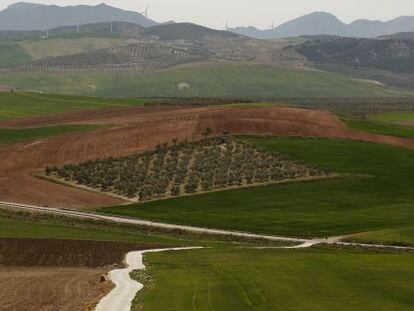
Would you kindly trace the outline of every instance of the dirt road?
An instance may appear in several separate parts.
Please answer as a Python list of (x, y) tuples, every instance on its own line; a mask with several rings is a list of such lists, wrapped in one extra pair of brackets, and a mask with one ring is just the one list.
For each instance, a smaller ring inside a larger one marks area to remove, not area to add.
[(185, 232), (199, 234), (215, 236), (229, 237), (279, 242), (283, 242), (297, 244), (293, 246), (297, 248), (309, 247), (320, 244), (335, 244), (345, 246), (353, 246), (379, 248), (385, 249), (406, 250), (413, 251), (414, 247), (408, 247), (388, 245), (374, 245), (359, 243), (355, 243), (341, 242), (342, 237), (330, 237), (327, 239), (308, 239), (280, 236), (274, 236), (242, 232), (216, 229), (204, 228), (189, 226), (161, 223), (143, 220), (126, 218), (122, 217), (101, 215), (91, 212), (87, 212), (64, 209), (42, 207), (5, 202), (0, 202), (0, 206), (17, 210), (29, 211), (57, 215), (61, 215), (74, 218), (99, 220), (118, 223), (129, 224), (140, 226), (156, 228), (166, 230)]
[(143, 255), (147, 253), (170, 251), (178, 251), (196, 249), (200, 249), (200, 247), (190, 247), (188, 248), (178, 248), (158, 249), (142, 251), (137, 251), (128, 253), (125, 262), (128, 268), (114, 270), (109, 273), (109, 278), (116, 286), (112, 291), (99, 302), (95, 311), (111, 311), (115, 310), (120, 311), (131, 311), (132, 302), (137, 292), (143, 288), (143, 284), (135, 281), (130, 278), (130, 272), (137, 270), (142, 270), (146, 268), (143, 262)]

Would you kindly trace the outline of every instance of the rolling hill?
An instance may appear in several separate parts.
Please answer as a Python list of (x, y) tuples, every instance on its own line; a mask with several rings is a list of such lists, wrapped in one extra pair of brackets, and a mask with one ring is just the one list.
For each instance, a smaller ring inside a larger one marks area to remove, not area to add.
[(273, 29), (261, 30), (254, 27), (239, 27), (230, 29), (230, 31), (240, 34), (262, 39), (278, 38), (285, 37), (294, 37), (308, 35), (329, 35), (349, 37), (370, 38), (392, 34), (401, 32), (414, 31), (414, 17), (408, 16), (399, 17), (389, 21), (384, 22), (380, 21), (362, 20), (356, 20), (350, 24), (346, 24), (341, 21), (334, 15), (324, 12), (315, 12), (287, 22)]
[[(7, 49), (4, 53), (8, 55), (11, 45), (15, 51), (20, 50), (29, 56), (11, 60), (7, 59), (11, 56), (2, 57), (7, 60), (0, 64), (0, 72), (106, 72), (110, 71), (147, 72), (186, 63), (195, 63), (209, 61), (252, 62), (283, 65), (303, 63), (305, 58), (292, 49), (285, 49), (286, 45), (279, 42), (271, 42), (242, 36), (228, 32), (215, 30), (189, 23), (178, 23), (145, 28), (138, 25), (124, 22), (115, 22), (110, 33), (107, 23), (88, 24), (88, 25), (60, 27), (49, 31), (49, 38), (34, 38), (30, 40), (8, 42), (0, 41)], [(19, 35), (24, 36), (21, 31)]]
[(351, 66), (358, 68), (363, 67), (386, 70), (397, 72), (414, 72), (414, 41), (397, 39), (372, 40), (368, 39), (342, 38), (329, 40), (319, 41), (311, 41), (297, 47), (296, 50), (303, 54), (312, 61), (319, 63), (330, 63)]
[(27, 90), (44, 91), (50, 93), (91, 95), (109, 97), (223, 97), (234, 98), (301, 98), (368, 97), (374, 98), (383, 97), (402, 97), (411, 95), (411, 93), (390, 89), (367, 82), (345, 77), (340, 75), (312, 70), (291, 69), (284, 67), (276, 67), (267, 65), (225, 64), (207, 63), (203, 65), (184, 65), (147, 73), (118, 73), (114, 72), (100, 73), (81, 72), (65, 73), (49, 73), (43, 72), (21, 73), (12, 73), (0, 75), (0, 85), (9, 85), (18, 90)]
[(376, 81), (379, 83), (402, 88), (414, 88), (414, 40), (410, 39), (408, 32), (407, 34), (400, 34), (382, 39), (342, 38), (333, 37), (320, 39), (315, 38), (295, 47), (296, 51), (302, 54), (318, 68), (324, 70), (362, 79)]
[(129, 22), (141, 25), (146, 27), (156, 25), (157, 23), (136, 12), (125, 11), (120, 9), (109, 6), (103, 3), (95, 6), (82, 5), (61, 7), (54, 5), (45, 5), (21, 2), (8, 7), (0, 13), (0, 30), (45, 30), (63, 26), (87, 24), (100, 22), (121, 21)]

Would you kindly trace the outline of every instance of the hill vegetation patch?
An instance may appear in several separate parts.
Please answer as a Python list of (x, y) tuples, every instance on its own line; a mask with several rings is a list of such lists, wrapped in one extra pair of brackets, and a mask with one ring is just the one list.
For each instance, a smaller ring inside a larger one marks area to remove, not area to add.
[[(322, 176), (326, 174), (318, 169), (300, 164), (283, 155), (261, 151), (250, 145), (238, 142), (226, 136), (207, 139), (197, 142), (177, 144), (170, 147), (158, 145), (155, 151), (119, 158), (110, 158), (102, 160), (90, 161), (77, 165), (66, 165), (62, 167), (46, 168), (46, 174), (66, 181), (73, 182), (106, 192), (111, 192), (135, 200), (144, 201), (172, 196), (176, 197), (185, 194), (191, 194), (234, 187), (239, 187), (285, 180)], [(204, 135), (208, 136), (212, 129), (206, 128)]]

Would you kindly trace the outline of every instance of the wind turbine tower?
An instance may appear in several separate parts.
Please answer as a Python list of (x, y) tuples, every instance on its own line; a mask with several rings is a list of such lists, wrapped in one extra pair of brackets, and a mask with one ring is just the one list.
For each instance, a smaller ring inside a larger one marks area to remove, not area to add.
[(145, 11), (141, 13), (145, 18), (148, 18), (149, 6), (149, 4), (147, 4), (146, 9)]
[(274, 19), (271, 26), (270, 25), (272, 31), (273, 29), (274, 31), (276, 23), (276, 19)]

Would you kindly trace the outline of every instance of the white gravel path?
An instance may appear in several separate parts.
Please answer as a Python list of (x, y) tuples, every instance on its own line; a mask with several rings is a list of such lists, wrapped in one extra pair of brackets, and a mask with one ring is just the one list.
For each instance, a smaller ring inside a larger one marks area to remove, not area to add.
[(172, 248), (137, 251), (131, 252), (126, 255), (126, 262), (127, 268), (114, 270), (109, 273), (109, 278), (116, 286), (111, 292), (100, 301), (95, 310), (96, 311), (130, 311), (132, 306), (132, 301), (138, 292), (143, 288), (143, 284), (133, 280), (130, 277), (130, 272), (137, 270), (142, 270), (146, 268), (143, 262), (143, 255), (147, 253), (170, 251), (176, 251), (196, 249), (200, 249), (202, 247), (190, 247), (188, 248)]

